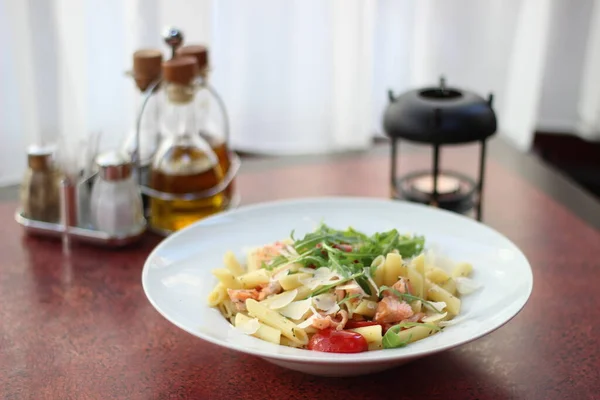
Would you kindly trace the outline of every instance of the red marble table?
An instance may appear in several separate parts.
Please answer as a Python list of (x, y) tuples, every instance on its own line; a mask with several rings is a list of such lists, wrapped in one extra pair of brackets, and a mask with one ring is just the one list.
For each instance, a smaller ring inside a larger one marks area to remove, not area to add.
[[(257, 358), (220, 348), (185, 333), (164, 320), (147, 301), (139, 281), (144, 260), (160, 239), (150, 234), (135, 246), (115, 251), (75, 244), (67, 254), (58, 241), (25, 236), (12, 218), (17, 203), (7, 200), (0, 204), (0, 398), (7, 399), (380, 399), (600, 399), (600, 205), (590, 196), (531, 157), (518, 153), (500, 141), (493, 141), (488, 168), (483, 221), (509, 237), (523, 250), (534, 268), (534, 290), (529, 302), (518, 316), (496, 332), (469, 344), (383, 373), (350, 379), (315, 377), (282, 369)], [(353, 195), (388, 197), (387, 149), (379, 148), (369, 152), (344, 155), (246, 161), (238, 183), (245, 203), (302, 196)], [(443, 164), (465, 172), (474, 171), (476, 160), (474, 149), (457, 148), (443, 153)], [(402, 155), (401, 170), (428, 165), (427, 153), (411, 150)]]

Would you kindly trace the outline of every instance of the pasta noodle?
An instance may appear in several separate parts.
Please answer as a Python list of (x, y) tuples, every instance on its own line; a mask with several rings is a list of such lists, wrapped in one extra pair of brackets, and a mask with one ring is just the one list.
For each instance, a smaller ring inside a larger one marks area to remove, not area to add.
[(224, 256), (224, 263), (227, 269), (236, 277), (243, 274), (245, 272), (243, 268), (237, 259), (232, 251), (228, 251)]
[[(269, 342), (277, 344), (280, 344), (281, 333), (282, 332), (278, 330), (264, 324), (259, 323), (257, 330), (253, 333), (251, 335)], [(248, 317), (241, 313), (238, 313), (235, 317), (234, 326), (239, 327), (244, 324), (248, 324), (252, 319)]]
[(269, 272), (263, 269), (260, 269), (241, 275), (237, 278), (243, 288), (250, 289), (264, 284), (268, 284), (270, 280)]
[(401, 255), (394, 253), (387, 253), (384, 264), (385, 275), (384, 278), (384, 285), (390, 286), (397, 282), (400, 276), (406, 276), (406, 267), (402, 263), (402, 259)]
[(212, 271), (213, 275), (215, 275), (220, 282), (221, 285), (226, 289), (238, 289), (242, 287), (242, 285), (234, 276), (229, 269), (225, 268), (219, 268)]
[[(402, 235), (395, 230), (381, 232), (368, 236), (351, 228), (341, 231), (322, 225), (314, 231), (299, 239), (287, 239), (253, 249), (247, 254), (245, 262), (238, 261), (233, 251), (227, 251), (223, 257), (224, 267), (211, 270), (218, 282), (207, 297), (207, 303), (218, 310), (237, 329), (258, 339), (280, 345), (317, 351), (345, 352), (374, 351), (405, 346), (441, 331), (440, 322), (453, 318), (460, 313), (462, 304), (457, 292), (455, 279), (473, 275), (473, 266), (465, 262), (456, 264), (451, 272), (425, 262), (423, 236)], [(335, 335), (344, 337), (339, 341), (332, 340)]]

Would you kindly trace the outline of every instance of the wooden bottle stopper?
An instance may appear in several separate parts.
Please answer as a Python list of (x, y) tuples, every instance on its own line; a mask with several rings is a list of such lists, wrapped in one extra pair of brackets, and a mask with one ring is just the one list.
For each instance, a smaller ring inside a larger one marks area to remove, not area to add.
[(177, 49), (176, 53), (177, 57), (191, 57), (195, 58), (198, 66), (198, 72), (203, 75), (208, 69), (208, 47), (201, 45), (188, 45)]
[(162, 70), (163, 78), (166, 82), (179, 84), (182, 85), (188, 85), (192, 83), (197, 74), (198, 70), (197, 60), (195, 58), (187, 56), (177, 57), (162, 63)]
[(162, 68), (163, 55), (159, 50), (151, 49), (143, 49), (136, 51), (133, 55), (133, 76), (137, 86), (141, 91), (145, 91), (151, 83), (157, 80), (160, 76)]

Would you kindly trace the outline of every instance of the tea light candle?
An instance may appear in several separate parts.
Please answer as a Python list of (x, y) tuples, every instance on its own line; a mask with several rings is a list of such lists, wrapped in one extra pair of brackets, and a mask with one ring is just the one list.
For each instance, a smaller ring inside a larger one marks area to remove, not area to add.
[[(460, 182), (457, 178), (439, 173), (437, 181), (437, 193), (440, 195), (455, 193), (460, 190)], [(430, 195), (433, 194), (434, 188), (434, 181), (432, 175), (426, 175), (414, 179), (412, 182), (412, 188), (417, 191)]]

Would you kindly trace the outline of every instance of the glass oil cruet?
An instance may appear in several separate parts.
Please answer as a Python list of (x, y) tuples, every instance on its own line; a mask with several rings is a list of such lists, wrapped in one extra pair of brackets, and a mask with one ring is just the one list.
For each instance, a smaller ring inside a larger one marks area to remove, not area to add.
[[(197, 90), (194, 102), (195, 102), (196, 115), (200, 129), (199, 133), (209, 144), (217, 156), (224, 174), (228, 174), (231, 167), (231, 154), (228, 149), (229, 135), (228, 119), (226, 113), (226, 109), (222, 100), (213, 87), (209, 84), (209, 52), (207, 47), (202, 45), (186, 45), (175, 50), (178, 57), (189, 56), (196, 59), (198, 67), (196, 82)], [(226, 202), (230, 201), (233, 194), (233, 180), (231, 180), (227, 186), (224, 192)]]
[(162, 99), (158, 90), (162, 67), (163, 56), (161, 51), (153, 49), (140, 49), (133, 54), (133, 70), (131, 74), (138, 90), (137, 94), (136, 109), (144, 108), (144, 113), (138, 112), (138, 118), (132, 126), (121, 148), (122, 155), (133, 162), (139, 168), (136, 172), (142, 175), (141, 180), (147, 181), (152, 159), (157, 150), (160, 139), (159, 124), (160, 108)]
[(196, 58), (185, 56), (178, 56), (162, 63), (162, 88), (165, 98), (160, 117), (160, 131), (163, 136), (158, 150), (154, 156), (150, 173), (150, 186), (153, 191), (150, 201), (150, 224), (153, 229), (160, 232), (170, 232), (178, 230), (204, 217), (223, 210), (226, 203), (223, 191), (218, 188), (225, 177), (217, 156), (205, 138), (198, 134), (205, 126), (204, 119), (199, 117), (196, 102), (198, 65)]

